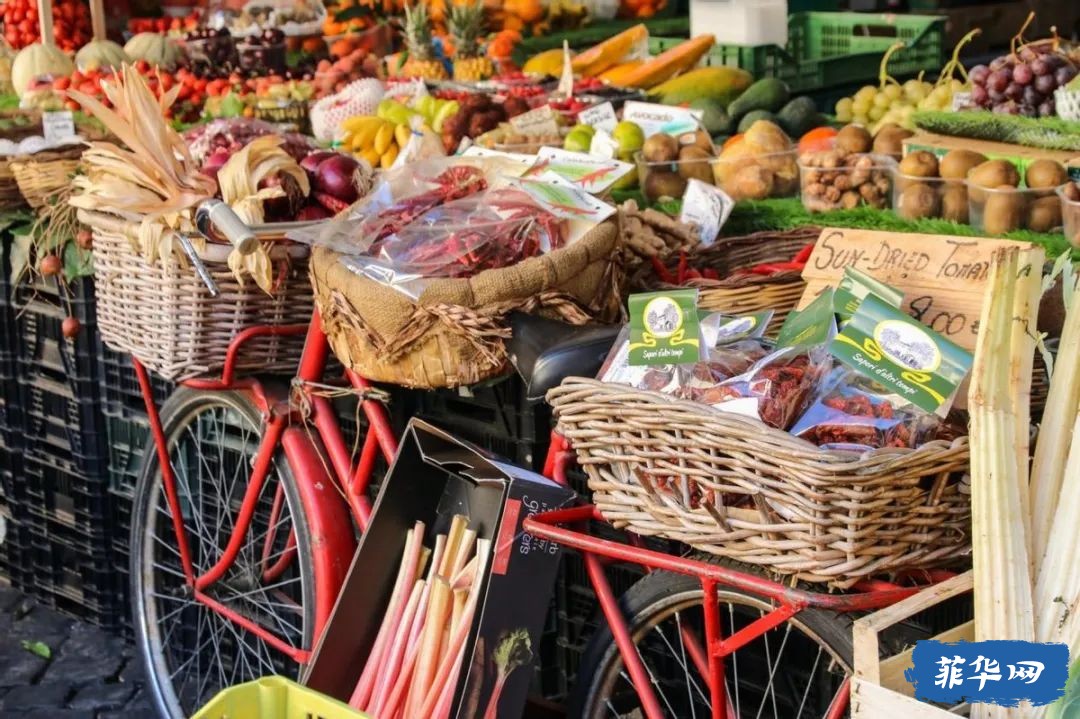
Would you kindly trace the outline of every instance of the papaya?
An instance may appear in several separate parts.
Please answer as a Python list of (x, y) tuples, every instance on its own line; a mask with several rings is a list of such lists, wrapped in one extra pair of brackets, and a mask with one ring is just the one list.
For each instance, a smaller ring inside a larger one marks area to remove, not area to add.
[(626, 87), (625, 78), (643, 64), (643, 60), (634, 60), (619, 64), (605, 71), (598, 76), (599, 79), (615, 87)]
[(747, 72), (739, 68), (727, 66), (705, 67), (693, 69), (652, 88), (649, 93), (650, 99), (666, 105), (679, 105), (696, 100), (706, 99), (718, 102), (726, 106), (745, 91), (753, 82), (753, 77)]
[(538, 53), (527, 60), (522, 67), (522, 72), (529, 74), (545, 75), (557, 77), (561, 74), (563, 65), (564, 53), (563, 48), (556, 48)]
[(572, 61), (572, 68), (575, 74), (594, 77), (606, 70), (620, 63), (629, 54), (636, 44), (648, 41), (648, 28), (643, 24), (638, 24), (578, 54)]
[(715, 43), (715, 35), (706, 34), (685, 41), (665, 51), (659, 55), (647, 61), (630, 73), (625, 79), (627, 86), (639, 88), (653, 88), (680, 73), (688, 70), (696, 65)]

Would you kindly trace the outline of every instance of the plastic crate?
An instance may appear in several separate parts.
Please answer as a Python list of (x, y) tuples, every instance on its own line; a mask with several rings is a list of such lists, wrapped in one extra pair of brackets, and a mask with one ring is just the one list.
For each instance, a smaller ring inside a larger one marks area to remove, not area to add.
[(282, 677), (266, 677), (221, 691), (207, 704), (193, 715), (192, 719), (362, 719), (368, 716), (342, 703), (299, 685)]
[(53, 457), (44, 457), (31, 452), (24, 456), (21, 477), (16, 478), (12, 500), (18, 503), (20, 513), (32, 519), (35, 527), (45, 534), (63, 528), (71, 531), (66, 536), (82, 542), (89, 548), (104, 552), (109, 551), (108, 540), (113, 530), (113, 501), (106, 490), (106, 480), (102, 477), (87, 476), (72, 463)]
[[(550, 49), (562, 48), (564, 41), (574, 50), (584, 49), (601, 42), (641, 22), (640, 20), (613, 20), (594, 24), (581, 29), (550, 33), (538, 36), (524, 38), (514, 50), (514, 60), (520, 67), (529, 56)], [(644, 21), (651, 35), (664, 36), (687, 36), (690, 30), (689, 16), (687, 11), (679, 13), (673, 0), (669, 0), (661, 15)]]
[(43, 603), (65, 614), (108, 628), (114, 628), (124, 621), (118, 596), (118, 578), (112, 567), (107, 549), (88, 545), (82, 537), (61, 525), (51, 527), (43, 533), (39, 527), (31, 528), (29, 549), (33, 570), (32, 582), (23, 589), (30, 592)]
[[(114, 417), (146, 419), (146, 409), (140, 386), (129, 356), (115, 352), (103, 346), (98, 354), (100, 367), (102, 408), (105, 415)], [(175, 384), (150, 372), (150, 381), (155, 401), (159, 409), (175, 388)]]
[(72, 384), (43, 372), (29, 380), (23, 387), (22, 417), (25, 447), (29, 453), (74, 461), (80, 470), (89, 475), (100, 475), (105, 468), (106, 442), (100, 404), (95, 396), (87, 398), (74, 396)]
[[(892, 76), (915, 75), (922, 71), (935, 72), (940, 69), (944, 56), (945, 18), (941, 16), (812, 12), (789, 14), (789, 40), (786, 48), (773, 45), (747, 46), (715, 45), (706, 57), (705, 64), (712, 66), (735, 66), (745, 69), (757, 79), (775, 77), (785, 81), (793, 92), (806, 92), (855, 83), (876, 82), (882, 55), (897, 41), (903, 41), (907, 46), (891, 57), (888, 70)], [(679, 38), (650, 38), (650, 51), (656, 54), (683, 41)]]
[(131, 419), (107, 415), (105, 419), (108, 465), (108, 490), (114, 494), (125, 497), (130, 501), (140, 473), (150, 434), (148, 420), (145, 416)]

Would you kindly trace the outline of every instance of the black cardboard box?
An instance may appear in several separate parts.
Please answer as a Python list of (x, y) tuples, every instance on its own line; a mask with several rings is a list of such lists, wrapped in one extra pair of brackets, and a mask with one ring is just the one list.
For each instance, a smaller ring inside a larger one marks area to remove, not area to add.
[(529, 471), (511, 465), (424, 422), (413, 419), (408, 426), (333, 611), (303, 679), (306, 686), (343, 701), (349, 700), (377, 635), (403, 553), (406, 532), (419, 520), (425, 523), (428, 547), (437, 533), (446, 533), (454, 514), (466, 514), (479, 537), (493, 542), (488, 572), (466, 648), (451, 717), (466, 719), (484, 716), (497, 678), (493, 655), (500, 643), (516, 631), (528, 631), (533, 660), (509, 673), (498, 700), (498, 717), (519, 717), (525, 705), (559, 560), (559, 547), (522, 532), (522, 523), (529, 515), (566, 506), (574, 500), (573, 492)]

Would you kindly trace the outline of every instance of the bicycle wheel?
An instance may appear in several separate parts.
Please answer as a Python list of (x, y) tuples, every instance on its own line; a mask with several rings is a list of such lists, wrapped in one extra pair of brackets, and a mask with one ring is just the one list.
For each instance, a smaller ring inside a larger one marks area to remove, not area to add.
[[(806, 610), (725, 658), (725, 678), (729, 708), (739, 719), (822, 719), (852, 667), (851, 620), (844, 615), (815, 610)], [(704, 644), (703, 590), (695, 577), (656, 571), (633, 585), (619, 601), (632, 637), (642, 657), (659, 702), (668, 717), (686, 719), (711, 717), (709, 685), (693, 663), (682, 633), (688, 629), (703, 648)], [(639, 719), (645, 715), (609, 628), (605, 625), (595, 632), (584, 654), (568, 716), (589, 719), (623, 717)], [(771, 610), (769, 602), (736, 589), (721, 587), (717, 590), (721, 632), (727, 637)]]
[[(261, 638), (195, 600), (184, 579), (177, 540), (153, 444), (148, 447), (133, 503), (131, 550), (132, 601), (136, 639), (148, 672), (150, 691), (161, 716), (180, 719), (191, 715), (220, 689), (273, 673), (295, 678), (300, 666)], [(164, 406), (161, 415), (195, 574), (200, 576), (216, 563), (229, 541), (261, 437), (261, 414), (241, 392), (198, 392), (180, 388)], [(294, 479), (281, 452), (277, 454), (261, 491), (252, 521), (235, 561), (223, 577), (205, 590), (206, 594), (246, 619), (270, 631), (292, 647), (311, 648), (315, 601), (310, 534)]]

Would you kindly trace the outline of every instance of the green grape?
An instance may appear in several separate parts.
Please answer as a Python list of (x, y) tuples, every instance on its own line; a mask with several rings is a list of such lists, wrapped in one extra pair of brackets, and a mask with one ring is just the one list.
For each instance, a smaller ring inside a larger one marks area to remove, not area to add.
[(872, 102), (868, 102), (863, 99), (856, 99), (852, 105), (852, 113), (857, 116), (861, 115), (865, 117), (868, 113), (873, 104)]
[(952, 92), (956, 93), (964, 91), (965, 87), (964, 83), (959, 79), (953, 78), (950, 84)]
[(903, 88), (898, 85), (893, 84), (889, 84), (882, 91), (889, 99), (895, 101), (900, 99), (903, 95)]
[(868, 119), (873, 122), (876, 122), (881, 119), (884, 115), (886, 111), (882, 106), (875, 104), (870, 110), (868, 114)]
[(892, 103), (893, 99), (883, 92), (874, 97), (873, 106), (882, 108), (883, 113)]
[(852, 99), (857, 100), (864, 100), (868, 103), (872, 103), (877, 93), (877, 88), (870, 86), (864, 86), (857, 91)]
[(919, 81), (913, 79), (904, 83), (903, 90), (905, 96), (909, 99), (916, 102), (922, 98), (925, 94)]
[(932, 91), (930, 95), (935, 105), (942, 107), (951, 104), (951, 97), (952, 93), (950, 88), (945, 86), (939, 86)]
[(839, 122), (849, 123), (852, 120), (854, 101), (850, 98), (843, 98), (837, 102), (835, 108), (835, 114)]

